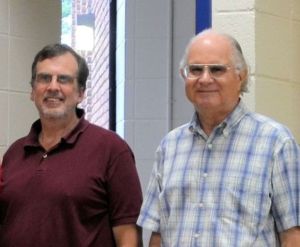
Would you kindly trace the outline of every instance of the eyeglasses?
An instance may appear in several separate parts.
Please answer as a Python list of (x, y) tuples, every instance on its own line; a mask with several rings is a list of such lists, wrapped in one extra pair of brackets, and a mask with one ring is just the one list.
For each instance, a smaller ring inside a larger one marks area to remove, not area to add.
[[(35, 81), (38, 83), (43, 84), (47, 84), (51, 83), (54, 75), (46, 73), (40, 73), (36, 75)], [(56, 75), (56, 81), (60, 84), (72, 84), (76, 78), (77, 77), (73, 77), (69, 75), (60, 74), (62, 75)]]
[(188, 64), (190, 65), (186, 65), (183, 69), (183, 74), (184, 78), (191, 79), (198, 79), (203, 76), (203, 75), (206, 69), (208, 71), (211, 77), (215, 78), (219, 78), (224, 75), (227, 71), (228, 69), (232, 68), (231, 66), (222, 64)]

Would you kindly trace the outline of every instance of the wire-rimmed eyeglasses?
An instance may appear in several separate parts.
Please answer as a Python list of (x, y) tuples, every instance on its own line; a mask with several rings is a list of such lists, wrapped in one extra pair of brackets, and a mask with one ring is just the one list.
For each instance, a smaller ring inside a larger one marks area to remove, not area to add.
[[(53, 78), (55, 75), (50, 74), (46, 73), (38, 73), (35, 78), (35, 81), (40, 84), (48, 84), (52, 82)], [(56, 75), (56, 81), (61, 84), (64, 85), (68, 84), (72, 84), (77, 77), (71, 77), (73, 76), (62, 74), (58, 74), (60, 75)]]
[(223, 64), (187, 64), (183, 69), (183, 77), (189, 79), (198, 79), (203, 76), (203, 75), (206, 69), (208, 71), (211, 77), (215, 78), (219, 78), (224, 75), (227, 71), (228, 69), (232, 68), (231, 66)]

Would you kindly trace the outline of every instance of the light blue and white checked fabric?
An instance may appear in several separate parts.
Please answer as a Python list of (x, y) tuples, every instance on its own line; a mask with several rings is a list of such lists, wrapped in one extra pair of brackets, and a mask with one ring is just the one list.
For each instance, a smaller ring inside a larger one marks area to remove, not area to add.
[(164, 247), (275, 247), (279, 245), (277, 232), (300, 225), (300, 155), (299, 146), (287, 128), (268, 118), (249, 111), (241, 101), (232, 114), (207, 137), (200, 128), (195, 114), (191, 122), (172, 131), (163, 139), (157, 150), (155, 163), (138, 221), (138, 225), (150, 230), (161, 233)]

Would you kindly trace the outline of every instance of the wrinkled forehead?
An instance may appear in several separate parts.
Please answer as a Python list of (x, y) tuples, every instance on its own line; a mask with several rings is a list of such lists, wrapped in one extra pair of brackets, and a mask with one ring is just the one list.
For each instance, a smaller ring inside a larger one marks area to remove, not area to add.
[(76, 74), (78, 70), (78, 65), (76, 59), (73, 55), (69, 53), (65, 53), (60, 55), (47, 58), (44, 59), (37, 62), (36, 69), (37, 72), (51, 71), (56, 72), (54, 71), (66, 72), (69, 74)]
[(194, 40), (191, 44), (187, 56), (188, 63), (202, 63), (206, 64), (215, 63), (222, 63), (226, 64), (232, 62), (232, 47), (230, 41), (226, 38), (222, 36), (210, 34), (210, 35), (201, 36)]

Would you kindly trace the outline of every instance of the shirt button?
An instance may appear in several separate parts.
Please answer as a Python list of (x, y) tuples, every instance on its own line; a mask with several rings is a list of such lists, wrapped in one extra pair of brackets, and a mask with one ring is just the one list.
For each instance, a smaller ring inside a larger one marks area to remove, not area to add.
[(227, 130), (223, 130), (223, 134), (226, 138), (228, 135), (228, 131)]
[(199, 208), (202, 208), (204, 204), (201, 202), (198, 204)]
[(208, 173), (203, 173), (203, 177), (206, 178), (208, 175)]
[(46, 159), (47, 157), (47, 153), (45, 153), (44, 155), (43, 153), (43, 158)]
[(210, 151), (212, 148), (212, 144), (210, 142), (207, 146)]
[(199, 238), (200, 236), (199, 232), (198, 234), (197, 232), (195, 235), (194, 233), (194, 238)]

